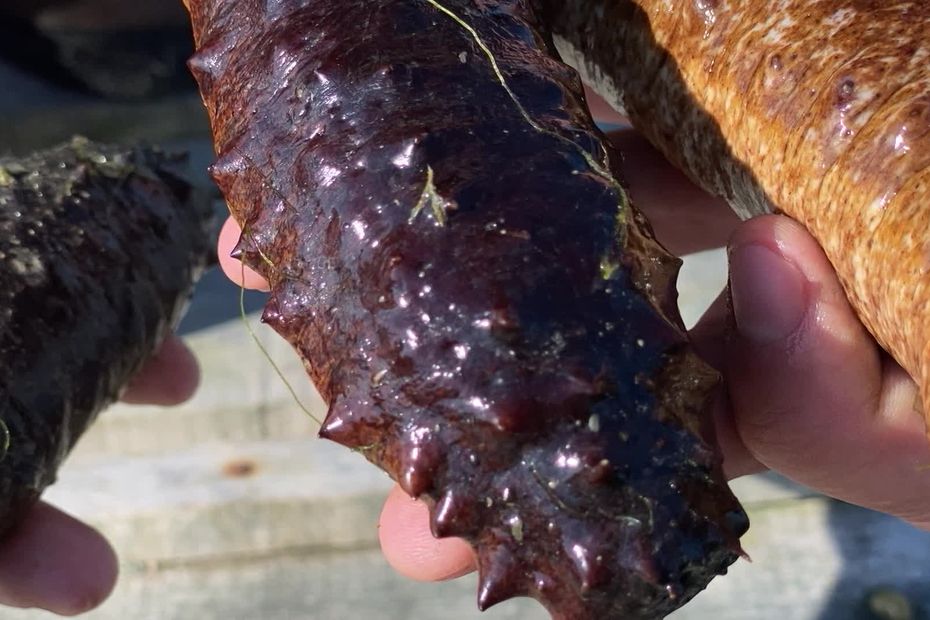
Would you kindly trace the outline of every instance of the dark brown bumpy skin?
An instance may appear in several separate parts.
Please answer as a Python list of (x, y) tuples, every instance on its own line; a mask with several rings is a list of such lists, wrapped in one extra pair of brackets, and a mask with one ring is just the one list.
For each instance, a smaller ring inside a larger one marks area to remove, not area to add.
[(54, 479), (59, 465), (98, 412), (115, 398), (173, 326), (208, 255), (207, 204), (193, 200), (193, 190), (180, 175), (179, 160), (151, 150), (123, 151), (75, 139), (71, 144), (21, 159), (0, 158), (0, 536), (9, 531)]
[(717, 377), (690, 350), (675, 304), (674, 282), (679, 262), (660, 247), (610, 171), (616, 158), (588, 116), (577, 74), (558, 61), (532, 1), (523, 0), (317, 0), (190, 0), (198, 52), (191, 63), (211, 115), (219, 159), (212, 171), (244, 233), (238, 251), (247, 264), (267, 277), (273, 292), (263, 318), (296, 347), (330, 409), (321, 434), (361, 452), (396, 479), (409, 494), (429, 502), (435, 535), (465, 537), (476, 549), (480, 572), (480, 607), (523, 594), (540, 600), (556, 618), (660, 618), (681, 605), (736, 559), (747, 520), (723, 479), (704, 409)]

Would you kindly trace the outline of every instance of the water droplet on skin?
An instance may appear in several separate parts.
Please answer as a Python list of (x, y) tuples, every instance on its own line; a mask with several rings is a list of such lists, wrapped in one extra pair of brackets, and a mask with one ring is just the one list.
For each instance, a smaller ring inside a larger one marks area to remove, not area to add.
[(475, 396), (468, 400), (469, 405), (477, 409), (482, 411), (486, 411), (489, 409), (489, 405), (486, 401), (479, 397)]
[(906, 135), (907, 131), (907, 127), (902, 127), (900, 131), (893, 137), (893, 148), (896, 154), (902, 155), (907, 153), (912, 149)]
[(406, 342), (409, 347), (413, 350), (418, 349), (418, 337), (415, 332), (411, 329), (406, 329)]
[(580, 458), (576, 455), (567, 455), (561, 454), (558, 458), (556, 462), (557, 466), (564, 468), (568, 468), (572, 469), (577, 468), (580, 464)]
[(337, 168), (327, 165), (323, 165), (320, 169), (320, 185), (323, 187), (328, 187), (341, 175), (341, 171)]
[(411, 142), (396, 156), (392, 160), (392, 164), (401, 169), (408, 168), (412, 162), (412, 158), (415, 142)]
[(579, 544), (573, 545), (571, 550), (577, 561), (577, 563), (583, 574), (587, 574), (590, 570), (587, 554), (587, 549), (583, 546)]
[(695, 0), (694, 5), (705, 25), (705, 38), (709, 35), (710, 28), (716, 23), (717, 15), (716, 17), (717, 0)]

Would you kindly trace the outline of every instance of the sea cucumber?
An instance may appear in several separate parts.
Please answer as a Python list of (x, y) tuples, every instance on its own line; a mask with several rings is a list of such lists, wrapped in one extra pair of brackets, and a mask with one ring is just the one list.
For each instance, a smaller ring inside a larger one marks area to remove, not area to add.
[(320, 434), (359, 451), (397, 480), (407, 493), (430, 503), (434, 534), (466, 538), (478, 551), (480, 608), (519, 594), (538, 598), (556, 618), (657, 618), (682, 605), (738, 557), (747, 520), (723, 477), (705, 404), (719, 377), (692, 352), (677, 310), (674, 284), (679, 262), (656, 242), (648, 225), (627, 199), (613, 153), (587, 112), (578, 75), (558, 60), (535, 2), (517, 0), (366, 0), (322, 1), (190, 0), (198, 54), (190, 61), (211, 118), (219, 158), (212, 171), (243, 231), (237, 255), (269, 280), (272, 295), (262, 318), (295, 346), (330, 409)]
[(68, 144), (23, 158), (0, 158), (0, 536), (13, 528), (55, 477), (58, 467), (99, 411), (112, 402), (173, 327), (209, 254), (208, 226), (210, 211), (181, 174), (179, 159), (151, 149), (121, 150), (76, 138)]

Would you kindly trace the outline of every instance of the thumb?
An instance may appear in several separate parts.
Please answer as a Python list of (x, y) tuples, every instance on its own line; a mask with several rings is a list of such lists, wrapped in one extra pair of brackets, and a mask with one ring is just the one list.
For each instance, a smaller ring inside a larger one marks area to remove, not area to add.
[(725, 370), (736, 431), (751, 454), (764, 465), (834, 497), (901, 516), (920, 524), (930, 524), (930, 454), (921, 418), (915, 411), (917, 387), (871, 338), (852, 311), (835, 272), (819, 246), (800, 225), (782, 216), (767, 216), (743, 224), (730, 242), (730, 288), (735, 326), (727, 345)]

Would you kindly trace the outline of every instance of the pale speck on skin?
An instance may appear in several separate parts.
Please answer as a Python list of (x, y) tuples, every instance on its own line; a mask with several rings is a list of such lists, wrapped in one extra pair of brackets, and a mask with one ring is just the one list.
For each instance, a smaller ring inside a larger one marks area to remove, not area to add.
[(19, 247), (7, 256), (7, 264), (13, 273), (24, 278), (31, 285), (35, 285), (44, 281), (46, 272), (45, 267), (39, 255), (23, 247)]
[(508, 521), (511, 529), (511, 533), (514, 539), (518, 543), (522, 543), (524, 536), (524, 527), (522, 519), (519, 515), (513, 515)]

